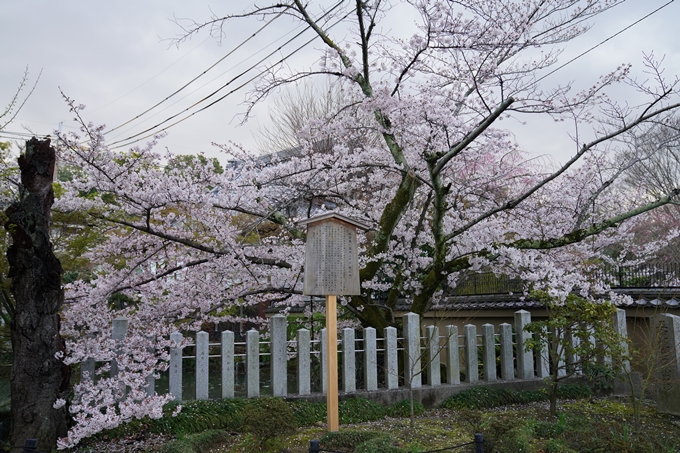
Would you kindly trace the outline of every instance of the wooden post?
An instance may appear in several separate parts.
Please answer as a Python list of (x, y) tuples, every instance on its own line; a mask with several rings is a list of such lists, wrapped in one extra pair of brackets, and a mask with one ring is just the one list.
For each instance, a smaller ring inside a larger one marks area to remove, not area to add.
[(356, 228), (369, 229), (366, 225), (336, 213), (326, 213), (297, 223), (308, 226), (305, 256), (305, 264), (303, 294), (308, 295), (326, 296), (326, 358), (327, 424), (328, 431), (339, 431), (338, 402), (337, 328), (337, 295), (361, 295), (357, 252)]
[(326, 298), (326, 324), (327, 340), (326, 344), (328, 365), (327, 370), (327, 417), (328, 431), (339, 431), (338, 401), (338, 377), (337, 354), (337, 309), (336, 311), (337, 297), (329, 294)]

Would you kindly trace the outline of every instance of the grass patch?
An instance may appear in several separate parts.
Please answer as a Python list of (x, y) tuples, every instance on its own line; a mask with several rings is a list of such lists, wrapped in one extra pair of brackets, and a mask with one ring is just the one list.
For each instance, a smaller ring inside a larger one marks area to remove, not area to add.
[[(439, 407), (450, 409), (460, 409), (464, 408), (473, 409), (485, 409), (518, 404), (525, 404), (533, 402), (545, 401), (548, 399), (546, 393), (542, 391), (524, 391), (526, 390), (515, 391), (510, 389), (498, 387), (476, 387), (461, 392), (448, 398)], [(564, 399), (575, 399), (588, 398), (592, 396), (592, 392), (589, 386), (584, 384), (562, 384), (558, 389), (558, 397)]]
[(378, 403), (372, 401), (365, 398), (351, 398), (339, 402), (339, 420), (341, 424), (347, 424), (360, 423), (384, 418), (387, 414), (387, 408)]
[(328, 433), (319, 441), (323, 449), (339, 449), (345, 451), (351, 451), (355, 453), (407, 453), (412, 450), (403, 448), (395, 442), (392, 436), (383, 432), (373, 431), (345, 430), (347, 431), (333, 432)]
[(590, 386), (586, 384), (562, 384), (557, 389), (557, 394), (558, 398), (565, 399), (579, 399), (590, 398), (592, 395), (592, 390)]
[[(395, 403), (388, 408), (387, 414), (392, 417), (401, 417), (403, 418), (410, 417), (411, 413), (411, 401), (408, 399)], [(425, 408), (420, 402), (413, 400), (413, 406), (414, 416), (419, 416), (425, 412)]]
[[(184, 434), (164, 446), (163, 453), (185, 453), (226, 451), (307, 453), (311, 439), (321, 439), (322, 447), (331, 450), (359, 453), (394, 453), (421, 452), (445, 448), (471, 442), (475, 433), (483, 433), (485, 440), (485, 451), (540, 453), (568, 453), (581, 452), (604, 453), (680, 453), (680, 417), (658, 414), (652, 406), (643, 406), (641, 423), (633, 422), (631, 406), (626, 399), (616, 398), (574, 400), (560, 404), (560, 417), (550, 417), (545, 403), (518, 404), (490, 409), (461, 408), (428, 410), (414, 420), (415, 428), (410, 429), (410, 422), (402, 418), (381, 417), (369, 422), (357, 422), (351, 426), (342, 423), (338, 433), (326, 433), (324, 426), (317, 426), (316, 421), (325, 421), (325, 404), (302, 401), (285, 402), (281, 399), (263, 398), (258, 400), (243, 400), (226, 407), (242, 407), (241, 412), (284, 405), (288, 408), (279, 407), (299, 427), (302, 420), (305, 426), (290, 434), (279, 434), (263, 442), (253, 434), (245, 431), (248, 424), (245, 416), (230, 415), (233, 424), (241, 434), (233, 437), (231, 430), (207, 430), (201, 433)], [(343, 410), (357, 410), (364, 419), (376, 417), (379, 413), (372, 404), (358, 398), (344, 401)], [(192, 405), (215, 407), (214, 402), (203, 401), (190, 404), (185, 416), (204, 417), (205, 411)], [(194, 424), (177, 423), (183, 431), (196, 426), (204, 426), (205, 420)], [(79, 451), (99, 452), (108, 450), (94, 445), (88, 451), (84, 445)], [(393, 406), (404, 408), (407, 402), (400, 402)], [(393, 408), (382, 408), (383, 414)]]
[(288, 403), (292, 411), (298, 426), (310, 426), (320, 422), (325, 422), (327, 414), (327, 408), (326, 403), (315, 403), (304, 400), (296, 400), (288, 402)]
[(242, 417), (244, 428), (247, 432), (251, 433), (258, 442), (262, 445), (279, 436), (294, 433), (297, 427), (296, 421), (290, 406), (283, 400), (279, 398), (262, 398), (253, 400), (246, 405), (242, 412)]
[(178, 440), (168, 443), (161, 448), (161, 453), (201, 453), (227, 442), (232, 438), (228, 432), (223, 430), (207, 430), (200, 433), (190, 435)]

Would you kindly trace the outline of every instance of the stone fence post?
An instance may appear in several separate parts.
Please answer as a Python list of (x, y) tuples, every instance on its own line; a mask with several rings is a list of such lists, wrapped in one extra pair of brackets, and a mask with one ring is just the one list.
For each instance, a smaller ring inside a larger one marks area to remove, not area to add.
[(368, 391), (374, 391), (378, 389), (377, 362), (376, 329), (371, 327), (364, 328), (363, 335), (364, 371), (364, 377), (365, 389)]
[(476, 326), (472, 324), (468, 324), (464, 326), (465, 363), (466, 367), (466, 383), (476, 383), (479, 379), (477, 349), (477, 345)]
[(484, 380), (488, 382), (496, 381), (496, 359), (494, 326), (491, 324), (484, 324), (482, 327), (483, 360), (483, 366)]
[(517, 365), (518, 377), (521, 379), (533, 379), (534, 377), (533, 351), (524, 349), (529, 339), (530, 334), (524, 330), (524, 327), (531, 322), (531, 316), (529, 312), (524, 310), (515, 311), (515, 327), (516, 343)]
[(441, 385), (440, 356), (439, 329), (435, 326), (428, 326), (426, 329), (426, 339), (428, 350), (428, 359), (429, 361), (427, 365), (428, 375), (428, 384), (433, 387)]
[(209, 396), (209, 333), (202, 331), (196, 332), (195, 351), (195, 396), (196, 400), (207, 400)]
[(386, 388), (389, 390), (398, 388), (398, 362), (397, 339), (397, 329), (393, 327), (388, 327), (384, 329), (385, 369), (385, 376)]
[(447, 384), (460, 384), (460, 373), (458, 327), (454, 325), (446, 325), (447, 347), (447, 376), (446, 380)]
[(512, 326), (507, 323), (499, 324), (501, 349), (500, 354), (501, 376), (503, 380), (511, 380), (515, 379), (512, 331)]
[[(118, 355), (122, 353), (122, 342), (126, 339), (129, 322), (127, 318), (117, 317), (112, 322), (112, 339), (116, 342), (116, 347), (115, 354)], [(118, 366), (118, 361), (114, 358), (111, 362), (111, 370), (110, 372), (111, 376), (117, 376), (119, 371)]]
[(343, 391), (347, 393), (355, 392), (356, 390), (355, 340), (355, 333), (354, 329), (348, 328), (343, 328), (342, 332), (342, 381)]
[(657, 411), (680, 416), (680, 316), (669, 314), (660, 314), (652, 318), (653, 329), (652, 336), (655, 340), (657, 377), (658, 382), (657, 389)]
[(234, 389), (234, 375), (235, 369), (234, 342), (235, 336), (233, 331), (223, 331), (221, 334), (221, 372), (222, 398), (232, 398), (235, 396)]
[(253, 329), (252, 329), (246, 333), (246, 393), (248, 398), (259, 397), (260, 395), (260, 378), (259, 347), (259, 332)]
[(414, 313), (408, 313), (403, 316), (404, 352), (404, 368), (405, 382), (410, 384), (410, 388), (420, 388), (422, 384), (421, 367), (421, 360), (420, 337), (421, 333), (420, 322), (420, 317)]
[(298, 356), (297, 361), (298, 383), (298, 395), (307, 395), (311, 393), (311, 354), (310, 331), (306, 329), (299, 329), (297, 332), (297, 350)]
[(182, 358), (183, 350), (182, 345), (183, 337), (181, 333), (177, 332), (173, 332), (170, 336), (171, 345), (170, 350), (169, 379), (169, 391), (175, 401), (182, 402)]
[(273, 396), (287, 396), (287, 320), (284, 315), (278, 314), (270, 318), (270, 338), (271, 342), (270, 371), (270, 378), (272, 393)]
[(625, 310), (621, 309), (617, 309), (615, 313), (612, 316), (612, 320), (614, 329), (622, 338), (621, 348), (625, 357), (622, 366), (626, 372), (630, 371), (630, 364), (627, 358), (629, 350), (628, 349), (628, 344), (626, 339), (628, 338), (627, 331), (627, 326), (626, 315)]

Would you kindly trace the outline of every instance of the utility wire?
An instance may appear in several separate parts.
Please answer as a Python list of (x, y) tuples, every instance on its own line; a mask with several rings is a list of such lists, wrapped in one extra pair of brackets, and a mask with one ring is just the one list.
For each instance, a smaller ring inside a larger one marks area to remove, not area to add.
[(191, 50), (182, 56), (162, 70), (150, 78), (131, 90), (114, 100), (104, 105), (93, 110), (88, 110), (89, 114), (96, 112), (109, 106), (119, 101), (132, 93), (145, 85), (178, 63), (183, 59), (193, 52), (212, 37), (209, 36), (199, 44)]
[[(307, 31), (307, 27), (253, 65), (230, 80), (225, 84), (207, 96), (176, 114), (169, 117), (157, 124), (138, 133), (112, 143), (111, 146), (120, 145), (115, 148), (124, 147), (153, 136), (168, 129), (209, 108), (245, 86), (273, 67), (281, 63), (314, 41), (316, 36), (275, 63), (224, 95), (207, 105), (185, 117), (161, 129), (139, 138), (139, 136), (151, 131), (185, 113), (200, 104), (208, 100), (238, 79), (245, 75), (272, 55), (277, 52)], [(619, 35), (663, 9), (676, 0), (671, 0), (663, 5), (622, 29), (546, 74), (531, 83), (536, 84)], [(280, 13), (228, 54), (198, 76), (178, 90), (167, 97), (163, 100), (134, 118), (109, 131), (114, 131), (140, 117), (178, 93), (234, 52), (282, 14)], [(321, 18), (327, 15), (339, 6), (342, 1), (324, 14)], [(350, 12), (330, 27), (331, 28), (350, 15)], [(134, 141), (123, 144), (130, 139)]]
[(534, 81), (530, 84), (532, 85), (537, 83), (558, 71), (602, 45), (646, 19), (669, 5), (676, 0), (671, 0), (666, 3), (655, 10), (649, 13), (631, 24), (624, 28), (583, 52), (565, 63)]
[[(155, 113), (142, 122), (143, 123), (150, 120), (165, 111), (171, 108), (178, 103), (192, 95), (192, 94), (205, 87), (224, 76), (255, 57), (274, 45), (279, 41), (281, 41), (286, 37), (293, 34), (302, 27), (299, 26), (285, 34), (271, 43), (263, 47), (259, 50), (232, 66), (228, 69), (187, 93), (159, 111)], [(117, 140), (120, 135), (124, 135), (136, 127), (134, 125), (120, 132), (120, 134), (116, 137), (112, 137), (111, 140)], [(248, 70), (252, 70), (252, 66), (251, 68)]]
[[(151, 131), (183, 114), (200, 104), (208, 100), (240, 78), (244, 76), (266, 60), (306, 32), (311, 27), (307, 27), (278, 47), (254, 64), (231, 79), (219, 88), (190, 106), (158, 123), (140, 132), (114, 142), (108, 145), (111, 146), (120, 145), (115, 148), (123, 147), (160, 133), (221, 101), (230, 95), (246, 86), (247, 84), (260, 77), (270, 69), (275, 66), (283, 62), (316, 40), (316, 36), (273, 64), (269, 66), (242, 84), (206, 106), (175, 122), (159, 130), (140, 138), (138, 137)], [(340, 1), (332, 8), (322, 15), (319, 19), (322, 19), (342, 4)], [(332, 28), (350, 15), (354, 11), (351, 11), (328, 28)], [(121, 145), (119, 144), (134, 139), (134, 141)]]
[(212, 65), (174, 92), (162, 100), (133, 118), (108, 131), (103, 135), (106, 135), (116, 130), (117, 130), (141, 117), (150, 111), (154, 109), (179, 93), (227, 58), (256, 36), (277, 19), (283, 15), (284, 10), (266, 23), (249, 37), (238, 45)]
[[(127, 138), (110, 144), (111, 149), (119, 149), (153, 136), (165, 131), (172, 127), (213, 106), (235, 92), (243, 88), (251, 82), (259, 77), (267, 70), (281, 63), (316, 40), (316, 36), (305, 43), (261, 72), (252, 77), (240, 85), (214, 101), (198, 110), (193, 112), (189, 115), (163, 128), (142, 137), (136, 138), (139, 135), (146, 133), (184, 113), (189, 109), (193, 107), (197, 104), (204, 101), (226, 86), (221, 88), (214, 93), (181, 112), (146, 130)], [(332, 28), (354, 12), (352, 11), (327, 28)], [(252, 68), (238, 75), (237, 78), (251, 70)], [(127, 143), (121, 143), (128, 140), (133, 140)], [(232, 83), (233, 79), (226, 84)]]
[(2, 136), (6, 138), (17, 139), (25, 138), (29, 137), (29, 138), (34, 136), (39, 137), (47, 137), (48, 134), (36, 134), (28, 132), (15, 132), (4, 130), (0, 130), (0, 136)]

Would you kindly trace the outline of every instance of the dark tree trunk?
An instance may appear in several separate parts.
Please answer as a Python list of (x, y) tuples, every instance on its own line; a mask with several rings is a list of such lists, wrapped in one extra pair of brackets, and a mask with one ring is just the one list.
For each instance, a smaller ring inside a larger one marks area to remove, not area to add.
[(69, 391), (69, 368), (54, 356), (65, 348), (59, 333), (59, 312), (64, 299), (61, 278), (63, 271), (60, 262), (53, 252), (49, 234), (50, 222), (50, 210), (54, 200), (52, 185), (56, 158), (55, 150), (50, 145), (50, 140), (39, 141), (35, 137), (26, 142), (26, 152), (20, 156), (21, 184), (19, 190), (19, 201), (12, 204), (5, 212), (8, 218), (5, 228), (10, 232), (13, 242), (6, 254), (10, 265), (11, 290), (16, 306), (11, 326), (11, 333), (13, 352), (13, 366), (11, 376), (11, 423), (10, 440), (13, 445), (23, 445), (26, 438), (37, 438), (39, 450), (46, 451), (55, 448), (57, 438), (66, 435), (68, 417), (66, 406), (54, 410), (53, 405), (58, 398), (66, 399)]

